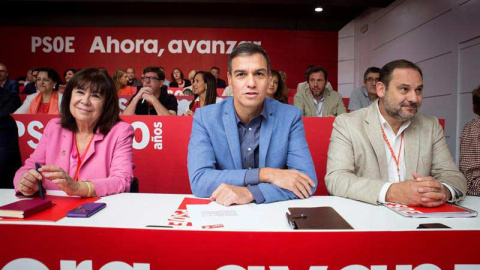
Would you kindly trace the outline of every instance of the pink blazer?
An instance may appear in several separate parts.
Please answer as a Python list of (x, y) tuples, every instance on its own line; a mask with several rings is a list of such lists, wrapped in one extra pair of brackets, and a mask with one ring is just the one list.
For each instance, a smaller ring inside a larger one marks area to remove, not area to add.
[[(94, 183), (96, 196), (104, 196), (129, 191), (134, 169), (132, 144), (134, 133), (133, 127), (129, 124), (124, 122), (117, 122), (106, 136), (97, 131), (89, 148), (79, 172), (79, 180), (88, 180)], [(77, 155), (72, 131), (65, 129), (60, 126), (60, 118), (56, 118), (49, 121), (39, 142), (33, 154), (26, 160), (24, 165), (16, 173), (14, 179), (15, 190), (18, 192), (18, 183), (24, 173), (31, 169), (35, 169), (35, 162), (39, 162), (42, 165), (54, 165), (60, 167), (73, 178), (77, 168)], [(58, 190), (57, 185), (46, 179), (44, 187), (47, 189)]]

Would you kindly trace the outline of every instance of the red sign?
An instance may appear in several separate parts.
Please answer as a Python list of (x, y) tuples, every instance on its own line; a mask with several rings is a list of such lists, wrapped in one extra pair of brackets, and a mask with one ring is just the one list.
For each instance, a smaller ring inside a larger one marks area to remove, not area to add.
[[(133, 144), (133, 149), (135, 167), (134, 174), (139, 180), (139, 188), (141, 192), (154, 193), (191, 194), (190, 183), (188, 178), (187, 163), (188, 144), (190, 139), (192, 117), (182, 116), (121, 116), (124, 121), (131, 124), (135, 130), (135, 138)], [(327, 155), (330, 135), (334, 118), (303, 117), (306, 137), (316, 170), (318, 181), (318, 185), (315, 195), (328, 195), (324, 181), (326, 170)], [(30, 156), (38, 143), (49, 120), (56, 117), (51, 115), (39, 115), (18, 114), (12, 115), (17, 122), (21, 155), (23, 160)]]
[(112, 74), (117, 68), (135, 67), (139, 79), (142, 70), (148, 66), (165, 66), (166, 76), (170, 81), (170, 72), (177, 67), (183, 71), (185, 78), (192, 69), (209, 71), (212, 66), (218, 66), (221, 70), (220, 78), (226, 80), (228, 56), (237, 45), (243, 42), (253, 42), (261, 45), (270, 56), (272, 68), (284, 71), (288, 74), (287, 86), (294, 89), (299, 82), (305, 81), (304, 71), (308, 65), (322, 65), (329, 71), (329, 80), (335, 88), (337, 84), (338, 40), (338, 32), (291, 30), (197, 28), (159, 28), (137, 27), (0, 27), (0, 32), (5, 39), (0, 43), (1, 61), (7, 66), (11, 77), (25, 76), (27, 69), (40, 66), (52, 67), (62, 74), (67, 68), (104, 67)]
[(478, 248), (480, 240), (480, 231), (417, 231), (395, 232), (277, 232), (191, 231), (186, 230), (130, 229), (83, 227), (59, 226), (13, 225), (1, 224), (0, 266), (3, 270), (20, 269), (103, 269), (132, 269), (141, 270), (168, 269), (251, 270), (427, 270), (480, 270), (480, 258)]

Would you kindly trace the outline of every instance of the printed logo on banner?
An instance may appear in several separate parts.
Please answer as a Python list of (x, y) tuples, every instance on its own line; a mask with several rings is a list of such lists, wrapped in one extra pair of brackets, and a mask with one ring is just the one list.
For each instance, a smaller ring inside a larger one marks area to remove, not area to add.
[[(159, 41), (156, 39), (117, 39), (110, 36), (105, 37), (99, 36), (95, 36), (90, 46), (89, 53), (113, 54), (125, 53), (123, 54), (140, 53), (155, 54), (160, 58), (166, 50), (159, 47)], [(244, 43), (253, 43), (261, 45), (261, 41), (207, 40), (170, 40), (167, 46), (169, 54), (181, 54), (185, 51), (189, 54), (196, 52), (200, 54), (230, 54), (237, 45)], [(62, 37), (60, 36), (53, 37), (47, 36), (42, 37), (38, 36), (31, 36), (31, 52), (36, 53), (38, 48), (45, 53), (75, 53), (74, 45), (75, 37), (71, 36)]]
[(184, 198), (181, 204), (180, 204), (178, 208), (171, 216), (168, 220), (168, 225), (173, 226), (181, 227), (185, 226), (189, 227), (193, 226), (187, 210), (187, 205), (196, 204), (208, 204), (212, 202), (210, 199), (188, 198)]

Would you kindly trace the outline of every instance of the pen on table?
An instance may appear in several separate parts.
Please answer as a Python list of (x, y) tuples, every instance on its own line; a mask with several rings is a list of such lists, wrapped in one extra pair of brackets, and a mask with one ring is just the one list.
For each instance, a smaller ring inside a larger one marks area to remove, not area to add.
[[(37, 180), (37, 181), (39, 188), (40, 197), (43, 201), (45, 198), (45, 197), (43, 189), (43, 185), (41, 180)], [(39, 168), (42, 166), (37, 162), (36, 161), (35, 166), (36, 171), (40, 173), (39, 170)]]
[(174, 228), (173, 226), (163, 225), (146, 225), (146, 227), (150, 227), (163, 228)]

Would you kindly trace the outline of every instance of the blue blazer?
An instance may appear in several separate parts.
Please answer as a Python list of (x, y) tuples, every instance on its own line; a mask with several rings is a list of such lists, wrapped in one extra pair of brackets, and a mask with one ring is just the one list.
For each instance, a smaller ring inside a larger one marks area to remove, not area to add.
[[(214, 190), (223, 183), (238, 186), (245, 186), (244, 180), (247, 170), (242, 168), (242, 163), (238, 131), (233, 103), (233, 98), (228, 98), (222, 102), (197, 109), (194, 116), (188, 151), (188, 169), (192, 192), (196, 197), (210, 197)], [(300, 109), (290, 105), (283, 104), (277, 101), (267, 98), (264, 102), (267, 114), (267, 119), (262, 121), (259, 142), (259, 168), (266, 167), (284, 169), (295, 169), (307, 175), (318, 185), (314, 166), (305, 137), (304, 128)], [(258, 186), (264, 197), (265, 203), (298, 198), (293, 192), (282, 189), (270, 183), (259, 183)]]

